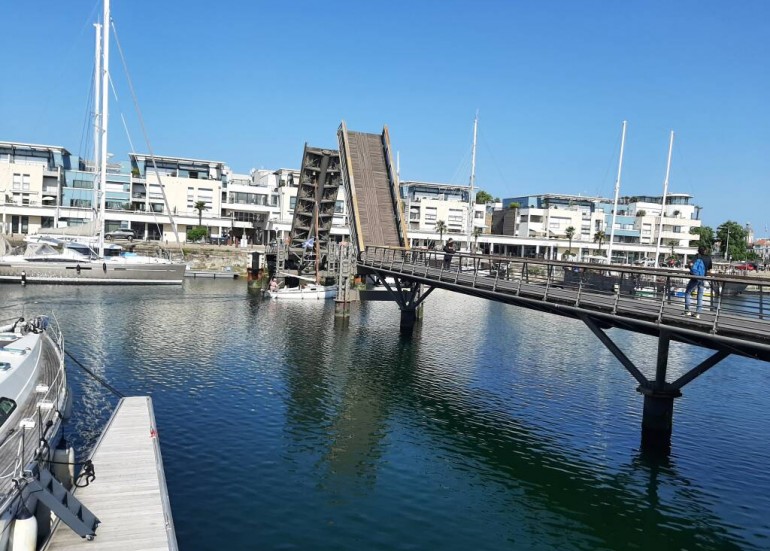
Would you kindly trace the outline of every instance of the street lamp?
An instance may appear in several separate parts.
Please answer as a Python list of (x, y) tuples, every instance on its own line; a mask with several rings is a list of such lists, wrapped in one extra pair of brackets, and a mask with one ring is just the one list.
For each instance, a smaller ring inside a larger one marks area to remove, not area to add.
[(725, 249), (724, 253), (725, 259), (728, 263), (729, 261), (729, 245), (730, 229), (728, 225), (727, 230), (727, 237)]

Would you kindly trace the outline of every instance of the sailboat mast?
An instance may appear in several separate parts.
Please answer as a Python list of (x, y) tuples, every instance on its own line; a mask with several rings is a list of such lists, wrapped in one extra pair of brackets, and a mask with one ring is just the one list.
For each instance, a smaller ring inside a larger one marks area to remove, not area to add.
[(659, 225), (657, 242), (655, 256), (655, 261), (657, 267), (658, 265), (662, 238), (663, 224), (663, 220), (665, 213), (665, 208), (668, 188), (673, 145), (674, 139), (674, 131), (672, 130), (670, 134), (670, 139), (666, 171), (664, 183), (662, 202)]
[(101, 99), (102, 99), (101, 122), (100, 192), (101, 192), (99, 208), (100, 220), (99, 255), (104, 257), (104, 240), (106, 201), (107, 167), (108, 153), (108, 136), (107, 132), (109, 115), (109, 41), (110, 15), (110, 0), (104, 0), (103, 21), (102, 62), (102, 72)]
[(473, 221), (475, 197), (474, 193), (476, 160), (477, 138), (478, 116), (478, 109), (474, 121), (473, 141), (471, 165), (470, 187), (469, 194), (469, 205), (468, 228), (468, 246), (469, 252), (473, 231)]
[(612, 264), (612, 255), (614, 236), (615, 225), (617, 213), (617, 209), (621, 179), (622, 168), (624, 148), (626, 133), (627, 121), (623, 121), (622, 126), (622, 134), (620, 150), (618, 172), (614, 192), (614, 199), (608, 249), (608, 262)]
[(98, 215), (98, 206), (100, 197), (98, 191), (99, 187), (96, 179), (96, 175), (99, 171), (99, 165), (101, 142), (101, 124), (100, 120), (101, 100), (101, 41), (102, 25), (95, 22), (95, 61), (94, 84), (94, 146), (93, 169), (95, 174), (93, 184), (93, 200), (92, 205), (95, 219)]

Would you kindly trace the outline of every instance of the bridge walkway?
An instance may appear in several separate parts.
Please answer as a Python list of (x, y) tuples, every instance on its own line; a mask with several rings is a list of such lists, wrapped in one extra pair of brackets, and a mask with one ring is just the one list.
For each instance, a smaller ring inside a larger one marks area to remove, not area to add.
[(360, 251), (369, 246), (405, 247), (407, 243), (402, 204), (398, 189), (398, 180), (392, 165), (392, 158), (387, 127), (383, 130), (382, 134), (372, 134), (349, 131), (343, 121), (338, 132), (343, 184), (347, 192), (352, 244)]

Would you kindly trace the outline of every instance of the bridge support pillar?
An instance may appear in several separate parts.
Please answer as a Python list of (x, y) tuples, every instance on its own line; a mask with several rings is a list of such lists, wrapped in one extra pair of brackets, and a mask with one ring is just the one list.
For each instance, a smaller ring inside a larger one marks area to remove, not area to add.
[(417, 308), (405, 308), (401, 309), (400, 326), (400, 332), (405, 335), (411, 335), (413, 331), (415, 325), (419, 316), (418, 313)]
[(674, 399), (682, 396), (680, 391), (657, 391), (647, 388), (638, 389), (644, 396), (644, 401), (642, 421), (642, 427), (641, 446), (644, 451), (663, 453), (670, 453), (673, 422)]

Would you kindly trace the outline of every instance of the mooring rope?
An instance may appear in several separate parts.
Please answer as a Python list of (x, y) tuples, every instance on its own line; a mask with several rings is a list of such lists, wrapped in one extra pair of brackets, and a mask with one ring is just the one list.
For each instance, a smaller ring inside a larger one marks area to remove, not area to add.
[(64, 350), (65, 354), (77, 365), (87, 373), (98, 382), (117, 396), (121, 398), (125, 398), (125, 395), (114, 387), (101, 377), (85, 366), (76, 358), (70, 353), (66, 350)]

